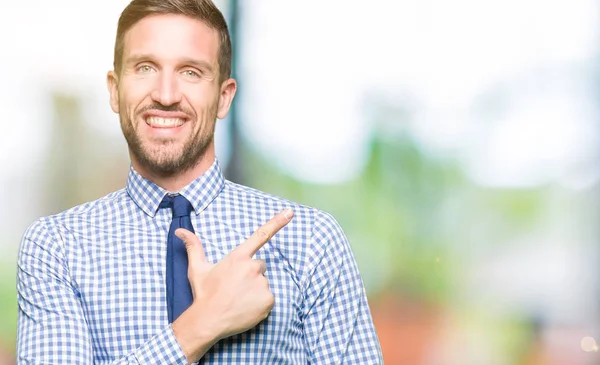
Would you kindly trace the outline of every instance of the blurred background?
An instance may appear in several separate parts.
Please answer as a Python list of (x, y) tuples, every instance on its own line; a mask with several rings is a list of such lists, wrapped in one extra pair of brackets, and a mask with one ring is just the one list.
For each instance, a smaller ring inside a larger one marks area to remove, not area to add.
[[(386, 364), (441, 365), (584, 365), (600, 363), (597, 343), (600, 339), (599, 222), (600, 164), (600, 3), (594, 0), (372, 0), (368, 2), (349, 0), (216, 0), (228, 18), (235, 46), (234, 66), (240, 89), (229, 118), (219, 122), (216, 139), (219, 158), (231, 180), (330, 212), (338, 219), (351, 241), (367, 289)], [(5, 208), (0, 210), (0, 364), (14, 363), (16, 324), (16, 257), (21, 236), (32, 220), (99, 197), (124, 186), (129, 163), (117, 116), (110, 111), (104, 77), (111, 66), (117, 18), (128, 1), (33, 0), (3, 4), (0, 14), (1, 69), (0, 106), (5, 119), (0, 137), (0, 183)]]

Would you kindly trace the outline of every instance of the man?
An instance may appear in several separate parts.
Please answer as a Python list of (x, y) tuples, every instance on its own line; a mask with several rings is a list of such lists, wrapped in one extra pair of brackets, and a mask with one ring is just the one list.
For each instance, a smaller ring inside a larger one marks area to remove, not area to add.
[(210, 0), (133, 0), (119, 17), (113, 69), (107, 76), (111, 107), (120, 117), (121, 126), (129, 147), (131, 166), (126, 188), (94, 201), (34, 222), (26, 231), (19, 252), (18, 285), (19, 316), (17, 346), (19, 364), (184, 364), (198, 361), (208, 364), (382, 364), (381, 353), (359, 272), (344, 233), (332, 217), (316, 209), (303, 206), (224, 180), (215, 156), (213, 138), (216, 119), (225, 118), (236, 91), (236, 81), (230, 77), (231, 47), (225, 19)]

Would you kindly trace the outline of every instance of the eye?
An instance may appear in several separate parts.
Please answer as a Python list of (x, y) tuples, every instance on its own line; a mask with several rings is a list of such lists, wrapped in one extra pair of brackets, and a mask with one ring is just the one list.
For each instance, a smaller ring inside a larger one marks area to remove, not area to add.
[(184, 70), (183, 73), (186, 76), (193, 78), (199, 78), (200, 76), (201, 75), (197, 72), (193, 70)]
[(138, 67), (138, 72), (143, 73), (149, 73), (153, 71), (153, 68), (151, 66), (147, 65), (142, 65)]

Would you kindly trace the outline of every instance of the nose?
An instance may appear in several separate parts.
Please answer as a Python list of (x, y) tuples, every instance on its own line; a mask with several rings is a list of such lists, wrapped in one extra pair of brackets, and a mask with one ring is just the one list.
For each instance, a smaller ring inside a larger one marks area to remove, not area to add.
[(151, 95), (152, 100), (161, 104), (161, 105), (168, 106), (179, 103), (182, 97), (177, 80), (177, 76), (169, 72), (163, 71), (159, 76), (155, 87)]

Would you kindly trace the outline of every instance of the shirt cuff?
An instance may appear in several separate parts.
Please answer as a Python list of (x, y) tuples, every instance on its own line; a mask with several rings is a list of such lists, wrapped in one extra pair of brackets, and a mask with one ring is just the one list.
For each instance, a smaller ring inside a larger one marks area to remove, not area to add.
[(136, 360), (140, 364), (176, 364), (187, 365), (188, 363), (187, 359), (174, 335), (171, 325), (168, 325), (165, 329), (156, 335), (135, 351), (134, 355)]

